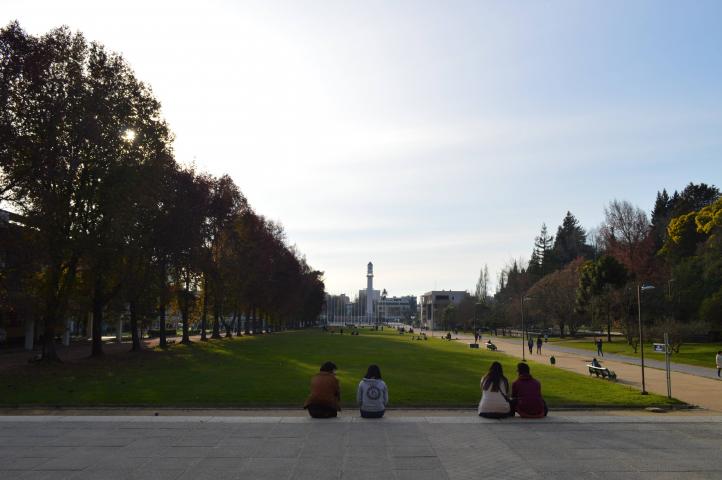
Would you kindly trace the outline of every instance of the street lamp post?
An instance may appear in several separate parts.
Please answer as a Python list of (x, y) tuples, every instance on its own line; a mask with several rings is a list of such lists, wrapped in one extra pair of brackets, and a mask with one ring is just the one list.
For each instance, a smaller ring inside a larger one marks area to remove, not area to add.
[(525, 337), (524, 314), (524, 301), (527, 300), (527, 301), (532, 299), (532, 297), (526, 297), (522, 295), (520, 298), (521, 318), (521, 326), (522, 332), (521, 336), (522, 340), (522, 360), (525, 361), (525, 356), (526, 346)]
[(637, 285), (638, 307), (639, 338), (640, 354), (641, 372), (642, 388), (641, 395), (647, 395), (645, 380), (644, 348), (643, 332), (643, 328), (641, 310), (641, 293), (647, 290), (650, 290), (656, 288), (652, 285), (642, 285), (641, 283)]

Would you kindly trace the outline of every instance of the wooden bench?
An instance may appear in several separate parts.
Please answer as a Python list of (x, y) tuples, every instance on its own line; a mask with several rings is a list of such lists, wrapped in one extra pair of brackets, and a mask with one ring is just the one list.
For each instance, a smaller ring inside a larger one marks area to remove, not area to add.
[(613, 380), (616, 381), (617, 377), (615, 372), (610, 370), (605, 367), (597, 367), (591, 364), (587, 364), (589, 371), (590, 376), (593, 374), (599, 377), (605, 378), (609, 380)]

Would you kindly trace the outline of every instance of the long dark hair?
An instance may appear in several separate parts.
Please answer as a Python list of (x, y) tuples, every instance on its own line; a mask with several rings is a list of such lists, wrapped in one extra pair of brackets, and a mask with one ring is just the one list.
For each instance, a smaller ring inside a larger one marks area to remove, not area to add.
[(482, 387), (485, 390), (489, 389), (494, 392), (499, 391), (502, 380), (508, 389), (508, 381), (503, 374), (502, 366), (499, 362), (495, 361), (491, 363), (488, 372), (484, 378), (484, 381)]
[(382, 378), (380, 369), (377, 365), (373, 364), (368, 367), (368, 368), (364, 378), (371, 379), (377, 379), (381, 380)]

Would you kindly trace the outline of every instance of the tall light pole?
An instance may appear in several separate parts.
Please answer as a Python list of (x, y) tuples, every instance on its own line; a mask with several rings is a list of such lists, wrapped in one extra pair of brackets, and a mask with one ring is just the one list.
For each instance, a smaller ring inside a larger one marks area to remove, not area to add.
[(641, 292), (654, 289), (655, 287), (652, 285), (642, 285), (640, 282), (637, 286), (638, 306), (639, 337), (641, 368), (642, 389), (641, 395), (647, 395), (645, 380), (644, 349), (643, 328), (641, 310)]
[(525, 357), (526, 345), (525, 339), (524, 316), (524, 301), (527, 300), (527, 301), (532, 299), (532, 297), (525, 297), (523, 294), (520, 298), (521, 316), (521, 322), (522, 336), (521, 334), (522, 342), (522, 358), (525, 362)]

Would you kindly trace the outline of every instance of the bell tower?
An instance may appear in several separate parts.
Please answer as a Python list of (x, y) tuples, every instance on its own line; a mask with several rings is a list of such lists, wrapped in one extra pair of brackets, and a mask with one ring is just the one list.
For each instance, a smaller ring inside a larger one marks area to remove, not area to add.
[(372, 324), (373, 320), (373, 265), (370, 261), (367, 266), (367, 280), (366, 303), (366, 312), (367, 322)]

